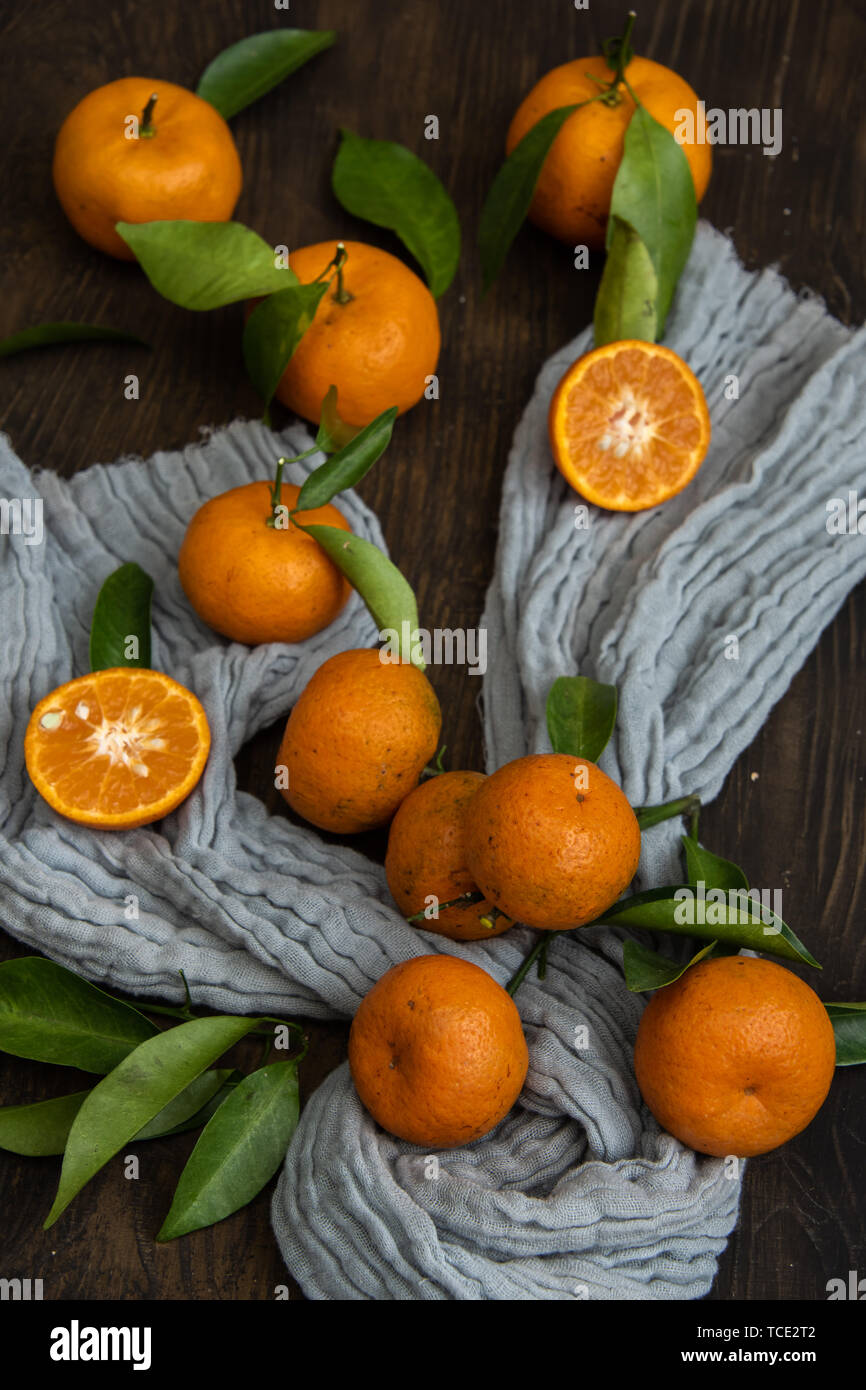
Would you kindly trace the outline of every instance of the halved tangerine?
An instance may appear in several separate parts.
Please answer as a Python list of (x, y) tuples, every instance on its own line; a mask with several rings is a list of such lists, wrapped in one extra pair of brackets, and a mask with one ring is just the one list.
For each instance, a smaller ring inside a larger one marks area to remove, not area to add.
[(568, 369), (554, 392), (549, 413), (549, 433), (555, 463), (566, 479), (584, 499), (610, 510), (635, 511), (651, 508), (680, 492), (694, 477), (707, 452), (711, 431), (709, 413), (701, 385), (686, 363), (668, 347), (633, 339), (609, 343), (584, 355)]
[(204, 709), (195, 695), (163, 673), (144, 668), (122, 667), (98, 671), (62, 684), (38, 703), (31, 716), (25, 736), (25, 759), (28, 772), (39, 793), (61, 815), (82, 824), (101, 829), (132, 828), (153, 822), (176, 808), (195, 787), (203, 771), (210, 747), (210, 732)]

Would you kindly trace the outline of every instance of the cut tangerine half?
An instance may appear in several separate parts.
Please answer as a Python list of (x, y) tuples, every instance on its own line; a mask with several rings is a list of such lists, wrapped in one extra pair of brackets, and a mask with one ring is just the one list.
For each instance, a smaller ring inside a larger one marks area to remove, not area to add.
[(676, 353), (660, 345), (636, 340), (625, 340), (604, 345), (584, 355), (567, 370), (554, 393), (549, 412), (549, 434), (555, 462), (567, 481), (584, 499), (610, 510), (637, 511), (655, 506), (680, 492), (694, 477), (707, 452), (710, 439), (710, 421), (704, 393), (695, 375)]
[(31, 716), (25, 736), (25, 757), (28, 773), (43, 798), (62, 816), (93, 828), (118, 829), (137, 827), (157, 820), (176, 808), (194, 788), (202, 774), (210, 746), (210, 732), (204, 709), (195, 695), (163, 673), (143, 668), (121, 667), (98, 671), (64, 683), (39, 702)]

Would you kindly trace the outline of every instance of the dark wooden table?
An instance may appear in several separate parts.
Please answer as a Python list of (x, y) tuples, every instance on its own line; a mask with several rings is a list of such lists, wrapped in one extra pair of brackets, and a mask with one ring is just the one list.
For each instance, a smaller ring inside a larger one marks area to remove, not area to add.
[[(241, 365), (239, 306), (205, 316), (187, 313), (158, 298), (137, 269), (92, 252), (69, 228), (52, 193), (52, 141), (65, 114), (91, 88), (122, 75), (154, 75), (193, 87), (207, 61), (244, 34), (282, 24), (338, 30), (339, 44), (233, 122), (244, 168), (244, 190), (236, 215), (273, 244), (297, 245), (345, 234), (399, 250), (389, 236), (345, 216), (329, 190), (337, 127), (403, 142), (431, 162), (459, 205), (467, 245), (458, 279), (442, 302), (441, 400), (406, 416), (387, 464), (360, 489), (380, 515), (393, 556), (414, 584), (429, 627), (475, 626), (493, 562), (500, 480), (514, 428), (543, 361), (588, 321), (599, 274), (573, 272), (569, 250), (529, 228), (521, 234), (500, 285), (482, 302), (474, 240), (481, 200), (500, 161), (509, 116), (538, 75), (567, 58), (591, 52), (620, 27), (626, 6), (597, 0), (584, 12), (564, 0), (297, 0), (288, 16), (264, 0), (181, 5), (173, 0), (48, 0), (37, 6), (4, 0), (0, 32), (4, 212), (0, 336), (39, 321), (68, 318), (124, 325), (154, 343), (152, 354), (99, 344), (27, 354), (2, 364), (3, 425), (23, 459), (69, 475), (91, 463), (183, 446), (203, 427), (259, 411)], [(866, 36), (864, 0), (656, 0), (642, 9), (635, 37), (637, 50), (679, 69), (711, 107), (782, 107), (785, 148), (774, 161), (753, 148), (719, 147), (703, 213), (731, 235), (749, 267), (776, 261), (795, 286), (815, 290), (845, 322), (860, 323), (866, 304), (863, 270), (866, 122), (858, 94)], [(784, 886), (786, 914), (824, 962), (824, 997), (866, 998), (864, 804), (866, 605), (862, 589), (847, 602), (702, 821), (708, 844), (745, 864), (753, 882)], [(269, 1299), (288, 1278), (269, 1228), (269, 1190), (231, 1220), (163, 1248), (154, 1243), (172, 1184), (193, 1141), (185, 1138), (146, 1145), (134, 1191), (112, 1163), (49, 1234), (40, 1230), (56, 1184), (57, 1162), (0, 1155), (3, 1189), (0, 1276), (43, 1277), (45, 1298)], [(827, 1279), (866, 1268), (865, 1072), (840, 1072), (829, 1099), (807, 1133), (748, 1167), (741, 1217), (710, 1298), (824, 1299)], [(438, 667), (432, 677), (445, 707), (450, 766), (482, 766), (474, 684), (459, 668)], [(271, 776), (279, 729), (261, 734), (239, 759), (240, 782), (284, 813)], [(345, 1054), (346, 1027), (314, 1025), (311, 1055), (302, 1070), (306, 1095)], [(43, 1068), (0, 1058), (1, 1100), (36, 1100), (52, 1093)], [(124, 399), (124, 376), (133, 370), (142, 378), (139, 401)], [(422, 138), (427, 114), (440, 116), (439, 143)], [(0, 936), (0, 955), (21, 953), (15, 942)]]

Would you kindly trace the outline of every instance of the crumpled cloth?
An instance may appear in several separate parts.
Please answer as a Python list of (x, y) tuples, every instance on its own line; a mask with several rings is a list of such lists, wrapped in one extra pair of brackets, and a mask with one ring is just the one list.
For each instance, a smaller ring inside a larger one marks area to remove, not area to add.
[[(69, 481), (26, 469), (0, 436), (0, 497), (42, 499), (45, 538), (1, 537), (3, 640), (0, 647), (0, 902), (7, 931), (92, 979), (143, 998), (182, 998), (181, 969), (196, 1001), (221, 1010), (326, 1017), (350, 1016), (369, 987), (395, 962), (440, 949), (477, 962), (504, 983), (519, 965), (532, 933), (520, 927), (488, 943), (455, 943), (406, 927), (390, 900), (381, 866), (277, 815), (236, 787), (232, 758), (249, 737), (287, 712), (317, 666), (335, 651), (375, 642), (374, 623), (355, 597), (331, 627), (301, 646), (242, 647), (220, 639), (196, 619), (178, 586), (176, 557), (187, 522), (201, 502), (225, 488), (270, 475), (275, 457), (310, 447), (301, 427), (275, 435), (256, 422), (237, 422), (184, 451), (90, 468)], [(575, 499), (553, 468), (543, 427), (547, 401), (562, 371), (590, 342), (585, 333), (547, 362), (518, 430), (505, 477), (499, 550), (483, 621), (489, 635), (483, 711), (488, 767), (546, 746), (543, 701), (555, 675), (582, 672), (619, 685), (618, 730), (602, 761), (636, 805), (695, 791), (710, 800), (866, 566), (862, 542), (826, 531), (826, 501), (866, 485), (864, 343), (770, 272), (746, 274), (727, 239), (701, 225), (665, 337), (704, 382), (714, 422), (711, 452), (687, 493), (652, 512), (627, 517), (592, 511), (588, 530), (575, 528)], [(544, 983), (528, 978), (517, 994), (532, 1058), (520, 1103), (492, 1135), (462, 1150), (428, 1155), (381, 1132), (358, 1103), (345, 1065), (330, 1075), (306, 1106), (273, 1199), (273, 1226), (289, 1268), (309, 1296), (333, 1299), (696, 1298), (708, 1289), (737, 1210), (738, 1186), (721, 1161), (696, 1155), (660, 1131), (639, 1099), (630, 1054), (643, 1001), (623, 986), (619, 932), (594, 929), (554, 939)], [(89, 623), (99, 585), (118, 563), (140, 563), (155, 579), (153, 663), (197, 691), (214, 737), (206, 773), (188, 801), (158, 825), (122, 833), (89, 831), (58, 818), (33, 790), (23, 765), (23, 735), (32, 705), (58, 683), (86, 671)], [(640, 882), (678, 881), (676, 827), (664, 825), (646, 834)], [(383, 544), (374, 515), (350, 492), (339, 501), (357, 534)], [(722, 394), (730, 373), (739, 377), (739, 399)], [(289, 472), (298, 482), (319, 460), (314, 457)], [(723, 655), (729, 635), (738, 636), (738, 660)]]

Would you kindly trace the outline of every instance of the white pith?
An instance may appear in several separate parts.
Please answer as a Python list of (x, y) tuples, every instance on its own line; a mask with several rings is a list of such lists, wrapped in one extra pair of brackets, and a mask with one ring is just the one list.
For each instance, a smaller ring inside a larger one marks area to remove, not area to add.
[[(147, 778), (151, 772), (142, 758), (147, 752), (162, 751), (168, 746), (166, 739), (157, 735), (161, 725), (159, 718), (142, 719), (141, 706), (136, 706), (129, 713), (113, 719), (104, 716), (97, 722), (91, 721), (89, 707), (82, 701), (75, 707), (74, 716), (91, 729), (86, 741), (90, 745), (93, 757), (106, 757), (112, 766), (123, 765), (137, 776)], [(41, 717), (40, 726), (50, 731), (59, 727), (64, 717), (62, 712), (51, 710)]]
[(603, 452), (611, 451), (615, 458), (622, 459), (631, 453), (640, 454), (654, 434), (647, 401), (637, 398), (631, 390), (623, 392), (620, 403), (610, 416), (602, 434), (596, 439), (597, 447)]

